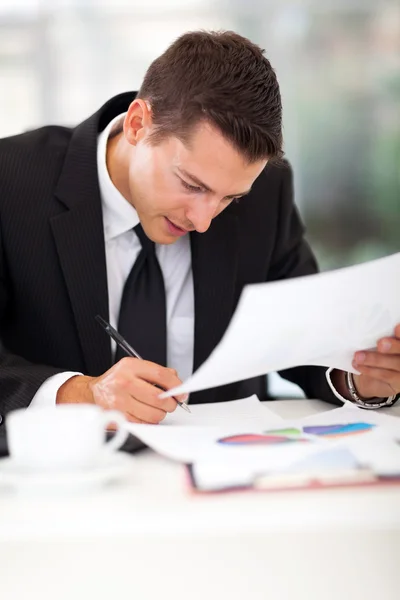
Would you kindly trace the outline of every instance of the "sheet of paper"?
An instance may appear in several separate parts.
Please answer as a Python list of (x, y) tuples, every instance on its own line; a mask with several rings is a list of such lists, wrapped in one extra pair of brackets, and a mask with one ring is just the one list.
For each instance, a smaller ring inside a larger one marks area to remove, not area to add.
[(361, 409), (347, 402), (343, 407), (317, 414), (295, 421), (285, 422), (285, 427), (298, 428), (312, 437), (314, 435), (324, 441), (327, 448), (345, 448), (351, 451), (360, 464), (372, 469), (377, 475), (396, 476), (400, 474), (400, 420), (399, 416), (393, 416), (374, 410), (369, 411)]
[(346, 406), (293, 421), (286, 420), (278, 429), (274, 428), (247, 435), (233, 435), (218, 441), (227, 442), (222, 448), (212, 442), (206, 446), (192, 468), (197, 488), (205, 491), (248, 486), (261, 477), (263, 481), (262, 487), (284, 487), (300, 483), (297, 476), (304, 477), (305, 484), (311, 474), (322, 481), (338, 478), (349, 483), (374, 479), (378, 476), (393, 477), (400, 476), (400, 418), (375, 411), (366, 411), (353, 406)]
[(220, 343), (199, 369), (180, 386), (165, 393), (163, 397), (210, 388), (274, 371), (301, 365), (317, 365), (337, 368), (354, 372), (351, 362), (354, 351), (373, 347), (381, 336), (392, 335), (395, 325), (400, 322), (400, 252), (391, 256), (355, 266), (324, 273), (277, 282), (251, 285), (245, 288), (229, 327)]
[(258, 473), (279, 472), (292, 466), (297, 462), (327, 450), (347, 448), (361, 464), (373, 468), (379, 474), (398, 474), (400, 470), (400, 446), (397, 442), (400, 438), (400, 418), (383, 414), (378, 411), (367, 411), (348, 405), (305, 418), (294, 420), (282, 420), (254, 396), (247, 399), (224, 403), (205, 405), (192, 405), (192, 415), (177, 410), (164, 424), (154, 425), (129, 424), (129, 430), (157, 452), (171, 459), (184, 463), (202, 463), (203, 472), (209, 472), (211, 480), (236, 481)]
[[(318, 444), (287, 445), (283, 447), (249, 445), (248, 447), (228, 445), (219, 442), (229, 436), (249, 431), (238, 426), (222, 427), (212, 427), (180, 426), (168, 427), (139, 424), (128, 424), (129, 431), (139, 438), (152, 449), (167, 458), (183, 463), (191, 463), (201, 460), (218, 463), (234, 470), (242, 463), (262, 471), (266, 468), (271, 469), (283, 468), (302, 457), (316, 452), (320, 448)], [(252, 427), (252, 432), (261, 432), (261, 428)]]
[(175, 425), (217, 427), (229, 428), (234, 427), (245, 428), (262, 427), (264, 423), (266, 426), (282, 424), (283, 419), (275, 413), (268, 407), (260, 402), (257, 396), (253, 396), (243, 399), (218, 403), (192, 405), (189, 403), (191, 413), (188, 413), (178, 407), (173, 413), (169, 414), (159, 426), (168, 426)]
[[(332, 448), (315, 450), (307, 449), (307, 453), (302, 452), (296, 455), (293, 446), (290, 453), (278, 453), (278, 457), (270, 456), (269, 460), (258, 460), (252, 461), (240, 460), (235, 462), (231, 461), (207, 460), (201, 459), (192, 465), (192, 475), (194, 479), (196, 488), (203, 491), (214, 491), (232, 488), (251, 486), (255, 480), (261, 477), (269, 477), (279, 475), (302, 473), (305, 475), (326, 473), (338, 470), (345, 471), (357, 469), (358, 463), (352, 452), (344, 448)], [(290, 486), (290, 479), (285, 483)], [(295, 483), (299, 483), (296, 477)]]
[(157, 452), (169, 458), (182, 462), (192, 462), (201, 457), (220, 450), (224, 453), (224, 449), (218, 447), (217, 440), (231, 434), (249, 431), (261, 431), (266, 428), (280, 427), (284, 421), (258, 400), (255, 395), (248, 398), (229, 402), (195, 405), (190, 405), (191, 414), (178, 408), (161, 423), (157, 425), (128, 424), (128, 430)]
[(304, 425), (328, 425), (342, 423), (355, 423), (364, 421), (378, 426), (389, 436), (400, 441), (400, 417), (383, 413), (381, 410), (364, 410), (349, 402), (341, 407), (316, 414), (306, 417), (294, 423)]

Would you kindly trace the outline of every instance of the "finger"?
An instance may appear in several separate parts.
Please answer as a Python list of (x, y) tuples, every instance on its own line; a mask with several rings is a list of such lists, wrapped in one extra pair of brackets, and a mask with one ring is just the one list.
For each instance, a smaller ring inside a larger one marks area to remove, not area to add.
[(114, 410), (118, 410), (126, 416), (129, 421), (138, 423), (142, 423), (153, 424), (153, 423), (142, 418), (135, 414), (133, 410), (130, 410), (132, 403), (132, 396), (124, 390), (118, 389), (113, 391), (112, 400), (112, 405)]
[(396, 338), (400, 339), (400, 324), (397, 324), (396, 328), (395, 326), (395, 334)]
[(395, 337), (389, 338), (383, 338), (378, 341), (377, 348), (379, 352), (383, 353), (392, 354), (396, 354), (400, 355), (400, 340)]
[[(140, 419), (134, 415), (128, 412), (124, 414), (128, 420), (129, 421), (134, 423), (141, 424), (153, 425), (155, 424), (141, 419)], [(166, 412), (165, 415), (166, 417)]]
[(138, 418), (134, 415), (128, 412), (126, 412), (125, 415), (128, 421), (131, 422), (139, 424), (152, 424)]
[(132, 397), (143, 403), (165, 412), (173, 412), (176, 408), (176, 402), (173, 398), (163, 399), (159, 398), (160, 392), (160, 388), (138, 377), (133, 380), (128, 382), (126, 390)]
[(135, 375), (151, 383), (159, 386), (164, 390), (181, 385), (182, 383), (177, 374), (176, 370), (158, 365), (155, 363), (143, 360), (138, 362), (135, 366)]
[[(140, 401), (137, 400), (129, 393), (128, 388), (131, 382), (126, 380), (124, 386), (118, 385), (112, 385), (112, 394), (110, 389), (107, 390), (107, 402), (109, 403), (111, 398), (113, 409), (121, 412), (126, 415), (129, 420), (133, 422), (152, 424), (160, 422), (166, 416), (166, 412), (150, 406), (143, 405)], [(98, 399), (103, 401), (97, 401), (97, 404), (104, 406), (103, 392), (102, 389)], [(148, 384), (151, 387), (155, 387)]]
[(398, 355), (383, 354), (378, 352), (357, 352), (354, 359), (353, 364), (357, 369), (360, 366), (376, 367), (382, 369), (397, 371), (400, 375), (400, 354)]
[[(159, 399), (160, 394), (159, 389), (164, 390), (182, 384), (181, 380), (178, 378), (175, 370), (158, 365), (149, 361), (139, 360), (129, 357), (125, 357), (118, 362), (111, 370), (113, 373), (113, 382), (115, 386), (124, 389), (130, 389), (130, 392), (133, 397), (138, 397), (136, 388), (137, 382), (141, 380), (158, 387), (148, 391), (152, 388), (147, 388), (148, 392), (146, 395), (140, 395), (138, 399), (169, 412), (173, 412), (176, 407), (176, 400), (170, 398), (168, 404), (165, 399)], [(181, 402), (186, 402), (188, 398), (187, 394), (175, 397)], [(151, 401), (148, 399), (152, 397)]]
[(189, 397), (189, 394), (186, 393), (186, 394), (177, 395), (172, 397), (174, 399), (180, 402), (185, 403), (186, 403)]
[(111, 367), (110, 371), (116, 371), (118, 372), (122, 370), (124, 371), (126, 370), (136, 372), (137, 366), (138, 365), (142, 362), (146, 362), (147, 361), (142, 361), (134, 357), (130, 357), (126, 356), (128, 357), (124, 357), (117, 362)]
[(126, 412), (127, 412), (136, 418), (149, 424), (157, 424), (163, 420), (166, 416), (166, 412), (156, 408), (132, 398), (129, 404), (129, 407)]
[(378, 368), (358, 365), (356, 368), (360, 371), (361, 374), (385, 383), (390, 386), (394, 393), (400, 392), (400, 373), (392, 370)]

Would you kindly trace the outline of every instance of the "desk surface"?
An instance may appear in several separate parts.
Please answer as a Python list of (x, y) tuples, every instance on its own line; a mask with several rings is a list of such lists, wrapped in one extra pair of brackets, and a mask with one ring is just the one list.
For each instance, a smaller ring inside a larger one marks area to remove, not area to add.
[[(400, 586), (400, 570), (397, 565), (400, 548), (400, 488), (366, 488), (308, 492), (238, 493), (200, 496), (188, 493), (184, 471), (181, 466), (146, 450), (130, 458), (132, 469), (127, 481), (92, 492), (46, 496), (18, 494), (9, 490), (0, 492), (0, 573), (7, 566), (5, 599), (21, 598), (26, 582), (17, 576), (23, 565), (31, 578), (33, 599), (36, 581), (38, 598), (80, 598), (76, 586), (84, 580), (99, 600), (118, 590), (125, 594), (132, 579), (140, 600), (158, 598), (171, 585), (171, 598), (250, 598), (256, 600), (267, 597), (264, 587), (266, 574), (276, 598), (285, 598), (295, 592), (297, 598), (303, 598), (295, 574), (303, 581), (304, 598), (323, 600), (333, 598), (398, 598)], [(324, 402), (304, 400), (287, 400), (268, 403), (272, 409), (285, 418), (302, 417), (329, 408)], [(45, 564), (48, 583), (45, 591), (40, 583)], [(209, 595), (211, 578), (216, 580), (215, 594)], [(66, 574), (66, 564), (69, 572), (61, 591), (57, 586)], [(316, 582), (326, 588), (324, 594), (317, 594)], [(197, 585), (190, 591), (187, 587), (194, 577)], [(400, 416), (400, 406), (387, 412)], [(286, 566), (289, 562), (292, 576), (289, 582)], [(366, 572), (361, 586), (360, 566)], [(326, 589), (327, 578), (336, 573)], [(198, 575), (204, 571), (209, 575), (205, 578)]]

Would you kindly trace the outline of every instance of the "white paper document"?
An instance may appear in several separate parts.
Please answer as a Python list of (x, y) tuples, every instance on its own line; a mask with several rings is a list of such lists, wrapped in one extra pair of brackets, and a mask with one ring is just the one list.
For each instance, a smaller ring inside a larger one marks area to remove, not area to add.
[(266, 461), (250, 461), (246, 460), (226, 461), (202, 459), (192, 465), (192, 476), (195, 482), (196, 489), (203, 491), (214, 491), (251, 486), (262, 476), (264, 482), (267, 478), (275, 484), (270, 487), (289, 487), (290, 483), (295, 486), (302, 482), (307, 482), (311, 478), (322, 473), (327, 477), (332, 477), (332, 473), (340, 469), (340, 473), (354, 471), (357, 467), (357, 460), (347, 448), (330, 448), (310, 447), (302, 449), (296, 456), (295, 447), (282, 449), (273, 455)]
[(192, 462), (211, 453), (224, 453), (224, 448), (220, 448), (217, 442), (222, 437), (236, 433), (251, 431), (262, 431), (266, 429), (282, 426), (284, 420), (267, 407), (261, 404), (256, 395), (245, 399), (219, 403), (195, 405), (190, 406), (192, 412), (189, 414), (178, 408), (158, 425), (149, 425), (129, 423), (128, 428), (131, 433), (157, 452), (171, 459), (181, 462)]
[(400, 474), (400, 417), (382, 413), (382, 411), (364, 410), (348, 403), (342, 407), (302, 419), (301, 427), (314, 426), (353, 424), (362, 422), (374, 426), (370, 429), (354, 435), (344, 433), (333, 439), (336, 445), (346, 446), (360, 462), (373, 468), (377, 474)]
[(400, 320), (400, 252), (391, 256), (343, 269), (277, 282), (250, 285), (245, 287), (232, 320), (221, 342), (198, 370), (180, 386), (163, 393), (162, 397), (205, 389), (300, 365), (318, 365), (355, 372), (351, 362), (355, 351), (375, 347), (379, 337), (393, 335), (394, 329)]
[(202, 489), (221, 489), (251, 484), (259, 476), (282, 476), (290, 470), (290, 478), (293, 472), (308, 475), (312, 471), (329, 478), (337, 475), (354, 477), (355, 464), (362, 468), (361, 476), (369, 475), (400, 476), (400, 418), (373, 411), (367, 411), (348, 405), (301, 419), (285, 420), (275, 414), (265, 403), (261, 404), (256, 396), (240, 400), (191, 406), (192, 415), (178, 409), (158, 425), (128, 424), (128, 430), (161, 455), (179, 462), (192, 464), (197, 483)]
[[(394, 414), (388, 414), (380, 410), (365, 410), (349, 402), (342, 406), (331, 410), (311, 415), (301, 419), (301, 426), (320, 425), (331, 425), (337, 423), (347, 424), (361, 422), (366, 422), (377, 426), (387, 434), (400, 442), (400, 416)], [(293, 421), (292, 423), (296, 425), (300, 422)], [(289, 422), (285, 421), (286, 425)]]
[(281, 425), (285, 421), (268, 407), (260, 402), (257, 396), (253, 396), (243, 399), (217, 403), (190, 405), (191, 414), (178, 407), (173, 413), (167, 415), (165, 419), (160, 423), (161, 427), (176, 425), (180, 426), (199, 427), (221, 427), (229, 429), (233, 427), (246, 428)]
[(285, 420), (278, 429), (264, 431), (262, 435), (231, 436), (223, 451), (216, 444), (209, 446), (192, 466), (192, 475), (197, 490), (212, 491), (257, 485), (261, 476), (263, 487), (277, 488), (294, 486), (316, 480), (322, 483), (339, 483), (375, 482), (377, 477), (400, 478), (400, 417), (382, 414), (376, 411), (366, 411), (353, 406), (346, 406), (296, 420)]

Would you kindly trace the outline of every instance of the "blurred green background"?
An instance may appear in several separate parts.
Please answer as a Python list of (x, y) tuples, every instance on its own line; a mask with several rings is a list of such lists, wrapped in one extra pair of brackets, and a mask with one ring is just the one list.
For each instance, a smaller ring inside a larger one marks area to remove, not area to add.
[(308, 229), (308, 235), (323, 269), (356, 263), (399, 250), (400, 202), (400, 2), (395, 0), (184, 0), (135, 0), (0, 0), (0, 137), (44, 124), (55, 123), (74, 124), (85, 118), (113, 94), (138, 87), (148, 65), (175, 37), (190, 29), (233, 29), (262, 45), (275, 68), (281, 84), (284, 106), (284, 133), (286, 154), (294, 167), (297, 201)]
[(0, 0), (0, 137), (49, 123), (75, 124), (87, 117), (112, 95), (139, 87), (148, 64), (184, 31), (195, 29), (233, 29), (262, 45), (277, 72), (283, 96), (285, 151), (295, 171), (296, 199), (308, 230), (308, 236), (323, 270), (348, 265), (400, 251), (400, 0), (209, 0), (75, 0)]

